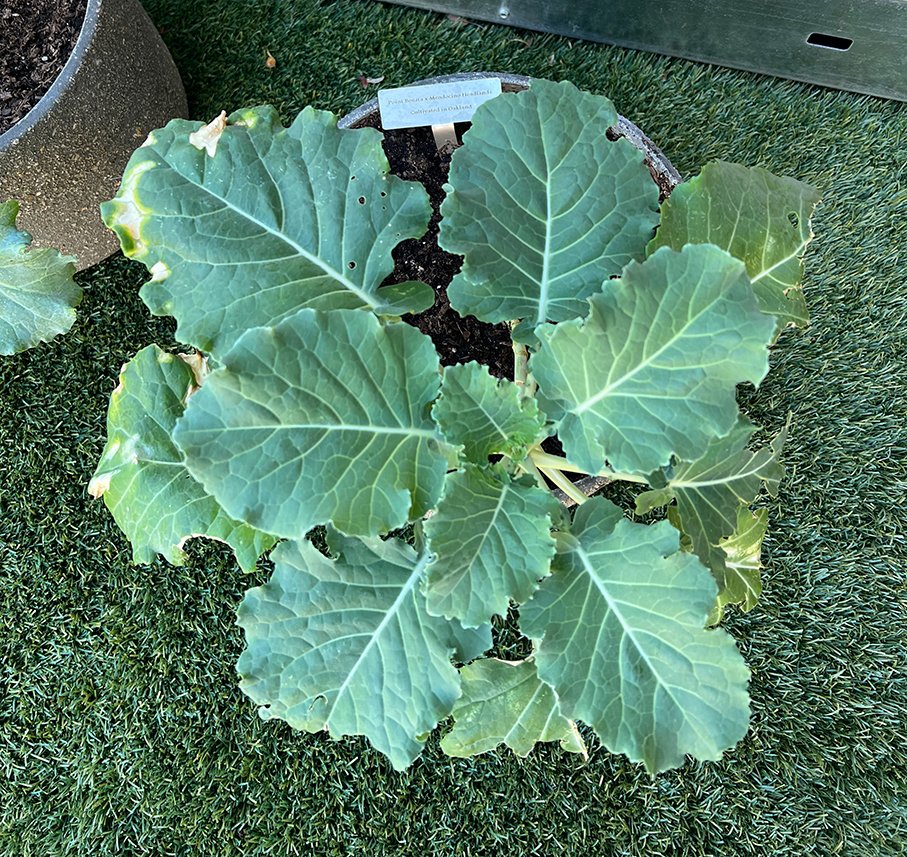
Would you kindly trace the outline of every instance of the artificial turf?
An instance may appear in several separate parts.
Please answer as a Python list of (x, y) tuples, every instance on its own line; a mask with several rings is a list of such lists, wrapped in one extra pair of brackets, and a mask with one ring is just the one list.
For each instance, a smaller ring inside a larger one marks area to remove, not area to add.
[(814, 320), (805, 332), (786, 332), (775, 349), (769, 378), (747, 401), (751, 414), (771, 431), (794, 414), (786, 458), (789, 474), (771, 510), (763, 599), (753, 613), (726, 622), (752, 669), (753, 724), (748, 737), (719, 763), (696, 764), (653, 778), (592, 740), (588, 762), (546, 747), (522, 761), (503, 751), (467, 761), (446, 759), (433, 739), (423, 758), (401, 775), (359, 738), (337, 743), (260, 720), (237, 686), (233, 665), (243, 645), (233, 612), (244, 590), (267, 574), (242, 575), (225, 549), (195, 543), (185, 567), (131, 565), (128, 545), (101, 503), (88, 499), (85, 488), (103, 444), (106, 403), (121, 363), (147, 343), (172, 344), (172, 324), (150, 316), (136, 294), (145, 270), (117, 256), (79, 276), (87, 292), (72, 333), (0, 364), (0, 855), (482, 855), (894, 855), (907, 853), (907, 592), (905, 588), (907, 506), (907, 105), (631, 51), (486, 25), (370, 2), (317, 3), (310, 0), (145, 0), (183, 74), (194, 118), (210, 118), (220, 110), (271, 101), (287, 120), (306, 103), (343, 112), (375, 93), (358, 82), (361, 74), (394, 86), (433, 74), (470, 70), (504, 70), (561, 79), (607, 95), (654, 139), (687, 177), (710, 158), (730, 159), (810, 181), (823, 190), (804, 282)]

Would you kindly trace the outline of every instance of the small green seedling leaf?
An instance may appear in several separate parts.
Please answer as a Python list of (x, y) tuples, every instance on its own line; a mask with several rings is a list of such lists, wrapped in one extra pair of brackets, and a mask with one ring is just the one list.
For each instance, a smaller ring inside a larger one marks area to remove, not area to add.
[(589, 311), (585, 299), (600, 289), (604, 280), (617, 273), (631, 260), (641, 260), (657, 222), (658, 189), (644, 164), (642, 153), (626, 139), (610, 140), (605, 131), (619, 119), (609, 99), (580, 91), (568, 82), (533, 81), (530, 90), (489, 100), (478, 108), (462, 146), (452, 156), (447, 197), (442, 205), (439, 244), (448, 251), (465, 255), (463, 268), (447, 289), (451, 304), (461, 315), (473, 315), (489, 323), (526, 318), (536, 324), (584, 316)]
[(484, 366), (475, 361), (444, 368), (440, 397), (433, 407), (433, 416), (446, 440), (452, 445), (461, 447), (464, 460), (477, 464), (487, 464), (490, 455), (502, 454), (518, 461), (525, 457), (528, 448), (546, 436), (545, 421), (534, 398), (521, 398), (519, 387), (512, 382), (494, 378)]
[(432, 289), (423, 283), (378, 288), (393, 268), (392, 250), (401, 240), (423, 235), (432, 209), (422, 185), (390, 176), (379, 133), (375, 129), (339, 130), (336, 115), (307, 107), (288, 128), (283, 128), (274, 108), (258, 107), (221, 118), (208, 126), (179, 119), (152, 133), (129, 161), (117, 197), (101, 206), (105, 223), (118, 234), (125, 255), (141, 260), (154, 276), (142, 289), (142, 298), (154, 314), (175, 316), (178, 338), (220, 358), (251, 327), (273, 325), (301, 308), (364, 308), (390, 316), (423, 309), (433, 301)]
[(283, 537), (300, 538), (316, 525), (330, 522), (347, 534), (375, 536), (422, 516), (439, 498), (448, 464), (442, 441), (428, 411), (440, 387), (439, 360), (429, 338), (410, 325), (380, 322), (373, 314), (352, 310), (320, 311), (305, 309), (272, 327), (253, 329), (243, 336), (190, 402), (173, 436), (185, 454), (189, 470), (233, 517)]
[(246, 647), (238, 662), (242, 690), (259, 706), (263, 719), (281, 718), (297, 729), (313, 732), (327, 730), (334, 738), (362, 734), (401, 771), (418, 756), (430, 731), (450, 713), (460, 693), (459, 676), (450, 659), (456, 650), (475, 650), (476, 633), (462, 631), (456, 623), (426, 613), (421, 587), (428, 556), (419, 557), (404, 541), (348, 538), (329, 531), (328, 542), (337, 559), (328, 559), (306, 541), (281, 543), (272, 554), (276, 570), (267, 584), (248, 591), (238, 611), (238, 622), (245, 632)]
[(593, 474), (608, 462), (616, 470), (647, 474), (669, 463), (673, 455), (692, 460), (703, 454), (710, 440), (727, 434), (737, 421), (736, 385), (746, 380), (758, 385), (768, 370), (768, 348), (775, 329), (774, 319), (758, 310), (743, 264), (718, 248), (707, 245), (689, 245), (680, 252), (662, 248), (643, 263), (630, 263), (619, 280), (608, 281), (603, 292), (592, 297), (589, 319), (538, 328), (544, 347), (530, 359), (530, 369), (538, 381), (543, 410), (558, 423), (557, 431), (568, 459)]
[(588, 723), (612, 752), (623, 753), (653, 773), (682, 765), (686, 753), (700, 760), (715, 760), (744, 736), (750, 719), (747, 686), (749, 673), (730, 636), (720, 629), (708, 630), (703, 627), (715, 600), (716, 586), (708, 570), (693, 555), (679, 551), (679, 535), (667, 520), (648, 526), (629, 522), (619, 508), (603, 498), (592, 498), (577, 511), (571, 536), (552, 561), (553, 572), (519, 613), (522, 631), (538, 642), (535, 660), (540, 678), (555, 689), (563, 716)]
[(451, 757), (468, 757), (487, 752), (504, 743), (520, 757), (528, 756), (538, 742), (558, 741), (564, 751), (586, 755), (586, 748), (575, 723), (560, 715), (556, 694), (539, 678), (533, 661), (510, 662), (489, 658), (471, 664), (460, 671), (463, 693), (453, 709), (454, 727), (442, 740), (441, 747)]
[(0, 204), (0, 355), (12, 355), (46, 341), (69, 330), (75, 321), (75, 308), (82, 299), (82, 291), (73, 280), (75, 270), (74, 259), (49, 248), (29, 249), (32, 236), (14, 226), (20, 205), (14, 199)]
[(706, 165), (698, 176), (678, 186), (662, 204), (661, 223), (649, 247), (650, 253), (665, 245), (679, 251), (686, 244), (708, 243), (717, 245), (745, 263), (760, 310), (776, 317), (781, 327), (791, 324), (803, 327), (809, 320), (801, 287), (803, 272), (802, 257), (812, 236), (811, 217), (820, 197), (816, 188), (791, 178), (776, 176), (764, 169), (717, 161)]
[(242, 569), (252, 571), (259, 556), (273, 546), (277, 539), (231, 518), (188, 472), (182, 456), (170, 436), (191, 394), (196, 390), (204, 370), (200, 357), (182, 357), (166, 353), (152, 345), (142, 350), (122, 368), (118, 387), (111, 396), (107, 420), (107, 442), (89, 488), (91, 495), (102, 498), (132, 545), (134, 563), (150, 563), (158, 552), (173, 565), (182, 565), (186, 559), (182, 547), (189, 538), (200, 537), (223, 541), (231, 547)]
[(521, 603), (531, 596), (541, 579), (548, 574), (555, 543), (549, 532), (557, 504), (551, 494), (527, 479), (512, 479), (502, 470), (486, 471), (471, 465), (448, 477), (437, 512), (423, 524), (429, 547), (434, 557), (428, 568), (426, 592), (428, 610), (434, 614), (458, 619), (465, 627), (475, 627), (487, 622), (495, 615), (506, 615), (510, 600)]

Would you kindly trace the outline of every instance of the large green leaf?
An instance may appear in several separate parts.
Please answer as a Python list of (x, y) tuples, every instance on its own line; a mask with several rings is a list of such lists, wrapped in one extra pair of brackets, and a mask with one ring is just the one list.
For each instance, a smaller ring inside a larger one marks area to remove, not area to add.
[(555, 543), (550, 534), (552, 510), (557, 504), (552, 495), (527, 479), (512, 480), (503, 470), (485, 471), (470, 465), (448, 477), (444, 494), (435, 514), (424, 523), (429, 549), (436, 556), (429, 566), (426, 593), (430, 613), (459, 619), (465, 627), (475, 627), (489, 621), (493, 615), (506, 615), (511, 599), (521, 604), (537, 589), (539, 580), (548, 574)]
[(812, 236), (810, 221), (819, 196), (815, 188), (797, 180), (776, 176), (764, 169), (717, 161), (706, 165), (698, 176), (678, 186), (662, 204), (661, 224), (649, 248), (650, 252), (664, 245), (678, 250), (688, 243), (710, 243), (721, 247), (745, 263), (760, 309), (777, 317), (782, 326), (789, 323), (803, 326), (809, 319), (801, 287), (803, 271), (802, 256)]
[(605, 132), (619, 117), (608, 99), (581, 91), (568, 82), (533, 81), (530, 90), (489, 100), (478, 108), (462, 147), (452, 155), (447, 198), (442, 205), (439, 241), (444, 250), (465, 254), (463, 268), (447, 289), (450, 302), (459, 313), (491, 322), (518, 319), (561, 321), (587, 314), (586, 298), (633, 259), (642, 259), (657, 221), (658, 189), (644, 164), (642, 153), (625, 139), (609, 140)]
[(329, 532), (328, 543), (338, 560), (327, 559), (306, 541), (281, 543), (273, 552), (275, 571), (268, 584), (249, 590), (238, 611), (238, 622), (245, 631), (246, 647), (238, 662), (242, 690), (259, 705), (262, 718), (281, 718), (295, 728), (315, 732), (327, 729), (333, 737), (364, 734), (375, 748), (386, 754), (396, 769), (403, 769), (419, 755), (428, 734), (451, 710), (460, 693), (459, 677), (449, 658), (458, 648), (474, 648), (474, 632), (463, 633), (456, 623), (426, 613), (421, 587), (427, 556), (418, 557), (411, 547), (399, 540), (359, 540)]
[(250, 330), (225, 357), (223, 366), (212, 373), (201, 390), (192, 398), (173, 435), (192, 473), (233, 517), (283, 537), (300, 538), (315, 525), (330, 522), (347, 534), (375, 536), (423, 515), (439, 498), (448, 463), (429, 411), (440, 386), (439, 360), (428, 336), (403, 323), (382, 324), (373, 314), (352, 310), (319, 311), (306, 308), (275, 326)]
[(197, 388), (202, 370), (199, 359), (180, 358), (150, 346), (140, 351), (121, 371), (119, 384), (111, 396), (107, 419), (107, 442), (88, 490), (94, 497), (103, 497), (115, 520), (132, 543), (134, 563), (150, 563), (158, 552), (176, 566), (186, 561), (182, 546), (191, 537), (211, 538), (230, 544), (242, 569), (253, 570), (258, 556), (272, 547), (276, 539), (229, 517), (220, 506), (187, 471), (182, 455), (171, 439), (173, 428), (184, 410), (187, 399)]
[(486, 464), (490, 455), (502, 454), (518, 460), (524, 459), (527, 448), (546, 436), (544, 415), (540, 414), (536, 400), (531, 397), (521, 398), (519, 388), (513, 382), (494, 378), (483, 365), (475, 362), (445, 367), (441, 387), (441, 395), (433, 408), (433, 415), (447, 441), (453, 445), (462, 446), (465, 460), (478, 464)]
[(566, 751), (586, 755), (586, 749), (575, 723), (560, 715), (557, 699), (552, 689), (538, 678), (534, 663), (530, 661), (509, 662), (487, 657), (461, 669), (462, 695), (453, 708), (454, 728), (442, 739), (441, 747), (449, 756), (466, 757), (488, 752), (504, 742), (518, 756), (526, 757), (538, 742), (555, 741)]
[(768, 349), (775, 327), (774, 318), (759, 312), (742, 262), (711, 245), (690, 245), (679, 252), (661, 248), (642, 264), (630, 263), (620, 280), (608, 281), (603, 292), (592, 297), (590, 318), (539, 328), (544, 347), (530, 359), (530, 368), (537, 380), (545, 413), (560, 421), (557, 431), (568, 458), (589, 473), (596, 473), (608, 459), (613, 468), (647, 474), (670, 462), (672, 456), (693, 460), (703, 454), (710, 439), (727, 434), (737, 421), (736, 384), (745, 380), (757, 385), (768, 371)]
[(18, 202), (11, 200), (0, 204), (0, 355), (10, 355), (46, 341), (70, 329), (76, 317), (74, 308), (81, 302), (82, 291), (73, 280), (75, 270), (74, 259), (49, 248), (29, 249), (32, 237), (27, 233), (16, 229), (15, 223), (19, 208)]
[(540, 678), (555, 689), (563, 716), (588, 722), (611, 751), (625, 754), (654, 773), (683, 764), (685, 753), (702, 760), (714, 760), (744, 736), (749, 722), (748, 671), (731, 638), (722, 630), (706, 630), (703, 626), (715, 600), (716, 586), (708, 570), (693, 555), (678, 551), (679, 535), (667, 520), (648, 526), (632, 523), (605, 498), (593, 498), (577, 510), (572, 535), (553, 561), (553, 572), (520, 612), (521, 630), (538, 642), (535, 660)]
[(423, 235), (431, 212), (427, 194), (420, 185), (390, 176), (379, 133), (373, 129), (340, 130), (335, 115), (306, 107), (288, 129), (283, 129), (273, 108), (261, 107), (238, 112), (203, 128), (196, 122), (177, 120), (152, 133), (128, 163), (118, 195), (101, 207), (105, 223), (117, 233), (126, 255), (143, 261), (154, 276), (142, 289), (142, 298), (155, 314), (176, 316), (178, 339), (220, 356), (250, 327), (273, 324), (304, 307), (326, 309), (363, 307), (391, 315), (423, 309), (434, 299), (424, 283), (377, 288), (394, 267), (391, 252), (402, 239)]
[(636, 498), (636, 514), (643, 514), (676, 498), (680, 527), (691, 539), (693, 551), (720, 576), (724, 573), (723, 551), (715, 550), (721, 540), (737, 531), (739, 507), (753, 503), (763, 483), (774, 496), (784, 472), (779, 458), (788, 430), (782, 430), (769, 446), (755, 451), (746, 449), (756, 427), (747, 419), (741, 417), (732, 431), (724, 437), (712, 440), (701, 457), (691, 462), (677, 462), (665, 488), (644, 492)]

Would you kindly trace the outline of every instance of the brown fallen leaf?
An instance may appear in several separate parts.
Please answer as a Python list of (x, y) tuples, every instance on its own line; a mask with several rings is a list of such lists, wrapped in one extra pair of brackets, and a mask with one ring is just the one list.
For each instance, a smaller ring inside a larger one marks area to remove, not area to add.
[(267, 51), (267, 56), (265, 60), (265, 66), (270, 69), (275, 68), (277, 63), (275, 58), (270, 51)]
[(383, 82), (386, 76), (374, 77), (368, 77), (364, 75), (360, 75), (358, 78), (361, 88), (366, 88), (370, 85), (377, 85)]

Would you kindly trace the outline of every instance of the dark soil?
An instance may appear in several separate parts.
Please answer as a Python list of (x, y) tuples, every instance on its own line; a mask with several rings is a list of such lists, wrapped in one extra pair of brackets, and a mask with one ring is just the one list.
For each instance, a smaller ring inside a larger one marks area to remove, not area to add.
[(77, 41), (84, 18), (87, 0), (2, 0), (0, 7), (0, 135), (8, 130), (27, 114), (47, 91), (61, 72)]
[[(391, 130), (381, 129), (377, 112), (361, 124), (379, 128), (384, 135), (384, 148), (392, 173), (404, 179), (419, 181), (425, 186), (431, 201), (433, 212), (428, 231), (422, 238), (403, 241), (394, 251), (395, 268), (383, 285), (418, 279), (431, 285), (436, 294), (436, 302), (428, 311), (404, 318), (431, 338), (444, 366), (474, 360), (486, 365), (496, 377), (513, 379), (513, 356), (509, 326), (505, 324), (492, 325), (471, 317), (461, 317), (450, 305), (446, 295), (447, 287), (460, 268), (462, 259), (441, 249), (437, 242), (440, 206), (445, 196), (443, 186), (447, 179), (451, 156), (438, 151), (429, 127)], [(662, 184), (653, 173), (653, 179), (659, 184), (662, 200), (672, 189)], [(456, 125), (458, 140), (470, 126), (468, 122)]]
[[(430, 337), (439, 353), (443, 366), (475, 360), (486, 365), (493, 375), (513, 379), (513, 357), (509, 326), (505, 324), (494, 325), (480, 321), (473, 317), (461, 317), (450, 305), (446, 295), (447, 286), (460, 270), (462, 259), (441, 249), (438, 244), (439, 209), (445, 195), (442, 187), (447, 180), (451, 155), (438, 152), (430, 127), (384, 131), (384, 147), (392, 172), (402, 178), (421, 182), (429, 194), (433, 211), (428, 231), (422, 238), (403, 241), (394, 251), (395, 268), (387, 283), (421, 280), (432, 286), (436, 295), (435, 304), (425, 312), (404, 318)], [(468, 122), (456, 126), (458, 139), (469, 126)]]

